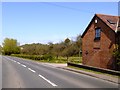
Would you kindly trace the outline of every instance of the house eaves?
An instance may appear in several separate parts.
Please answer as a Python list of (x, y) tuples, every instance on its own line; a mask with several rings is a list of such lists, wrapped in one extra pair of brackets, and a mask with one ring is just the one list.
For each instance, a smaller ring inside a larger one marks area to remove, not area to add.
[[(99, 19), (107, 26), (112, 30), (115, 32), (117, 25), (118, 16), (113, 16), (100, 14), (95, 14), (94, 16), (87, 27), (83, 33), (81, 37), (83, 38), (86, 33), (88, 29), (91, 25), (93, 21), (96, 17)], [(109, 23), (108, 20), (114, 20), (114, 26)], [(117, 30), (120, 31), (120, 20), (119, 23)], [(119, 18), (120, 18), (120, 17), (119, 16)]]

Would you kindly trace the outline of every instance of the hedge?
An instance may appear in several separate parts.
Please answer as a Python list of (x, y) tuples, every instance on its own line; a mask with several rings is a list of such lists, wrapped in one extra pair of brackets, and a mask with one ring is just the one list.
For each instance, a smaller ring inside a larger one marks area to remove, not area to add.
[(46, 54), (48, 55), (30, 55), (18, 54), (13, 54), (10, 56), (16, 56), (17, 57), (30, 59), (35, 60), (53, 60), (53, 56), (51, 55)]

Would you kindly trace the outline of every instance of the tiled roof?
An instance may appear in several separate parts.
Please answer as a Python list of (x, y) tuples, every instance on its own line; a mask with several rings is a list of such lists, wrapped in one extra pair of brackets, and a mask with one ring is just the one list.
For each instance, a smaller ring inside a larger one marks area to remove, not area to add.
[(98, 17), (100, 19), (109, 27), (114, 31), (117, 32), (119, 31), (120, 33), (120, 16), (115, 16), (102, 14), (95, 14), (88, 26), (82, 35), (82, 39), (83, 37), (92, 23), (92, 21), (96, 18), (94, 17)]
[(118, 32), (120, 29), (120, 19), (119, 21), (120, 17), (120, 16), (116, 16), (108, 15), (100, 14), (96, 14), (97, 18), (98, 17), (109, 26), (112, 30), (116, 31), (116, 28)]

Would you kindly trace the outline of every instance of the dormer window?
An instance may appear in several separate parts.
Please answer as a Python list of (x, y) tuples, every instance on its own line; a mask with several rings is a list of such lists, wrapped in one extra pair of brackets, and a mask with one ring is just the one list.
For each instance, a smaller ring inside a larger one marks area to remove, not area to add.
[(107, 20), (109, 23), (115, 25), (113, 24), (117, 24), (111, 20)]
[(101, 34), (101, 28), (96, 28), (95, 31), (95, 40), (100, 40)]

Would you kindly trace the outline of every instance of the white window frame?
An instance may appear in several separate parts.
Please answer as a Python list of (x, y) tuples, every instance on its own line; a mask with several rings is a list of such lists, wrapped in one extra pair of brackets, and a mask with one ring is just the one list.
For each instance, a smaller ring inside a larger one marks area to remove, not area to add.
[(100, 40), (101, 34), (101, 28), (96, 28), (95, 31), (95, 36), (96, 40), (98, 37)]

